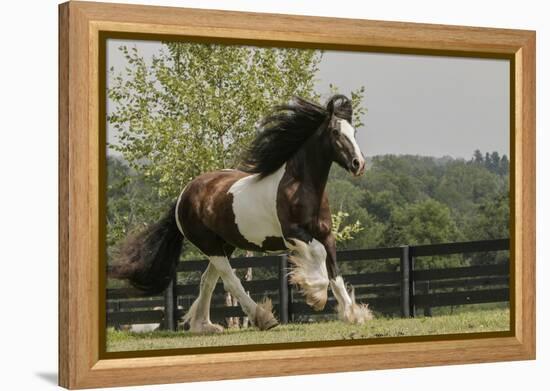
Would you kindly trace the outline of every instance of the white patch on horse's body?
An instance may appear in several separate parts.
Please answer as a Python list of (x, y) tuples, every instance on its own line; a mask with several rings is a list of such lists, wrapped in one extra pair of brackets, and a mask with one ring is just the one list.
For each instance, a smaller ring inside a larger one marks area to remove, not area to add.
[(364, 163), (364, 159), (360, 149), (356, 141), (355, 136), (355, 130), (351, 124), (346, 120), (339, 120), (340, 126), (340, 131), (346, 136), (353, 146), (354, 150), (355, 157), (359, 160), (361, 165), (365, 164)]
[(258, 174), (251, 175), (243, 178), (235, 182), (230, 188), (228, 192), (233, 195), (233, 210), (235, 217), (235, 222), (242, 236), (249, 242), (257, 245), (261, 247), (264, 241), (268, 237), (283, 237), (281, 226), (277, 212), (276, 201), (279, 184), (284, 174), (286, 165), (283, 165), (275, 172), (264, 178), (260, 179)]
[(353, 288), (350, 294), (347, 290), (343, 278), (339, 275), (335, 279), (330, 281), (330, 285), (334, 295), (338, 303), (337, 311), (341, 320), (351, 323), (362, 324), (371, 319), (373, 316), (367, 304), (356, 304)]
[(187, 185), (186, 185), (181, 192), (177, 200), (175, 210), (175, 218), (176, 224), (180, 232), (184, 235), (183, 229), (179, 220), (179, 207), (182, 196), (185, 191), (187, 187)]
[(289, 261), (294, 265), (290, 273), (290, 281), (299, 286), (306, 298), (306, 303), (317, 310), (323, 309), (327, 300), (327, 291), (329, 283), (328, 275), (326, 265), (326, 259), (327, 253), (325, 248), (320, 242), (315, 239), (308, 243), (294, 238), (289, 238), (289, 241), (284, 240), (286, 245), (292, 252), (289, 257)]

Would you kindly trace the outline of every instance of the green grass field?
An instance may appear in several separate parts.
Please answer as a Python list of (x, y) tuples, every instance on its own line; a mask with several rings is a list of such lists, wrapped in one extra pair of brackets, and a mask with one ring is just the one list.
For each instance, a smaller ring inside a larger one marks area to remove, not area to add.
[(208, 335), (195, 335), (181, 331), (177, 332), (159, 331), (144, 333), (135, 333), (115, 330), (110, 327), (107, 331), (107, 351), (125, 351), (224, 346), (254, 344), (287, 343), (308, 341), (358, 339), (426, 335), (502, 331), (509, 330), (509, 309), (498, 309), (486, 309), (447, 315), (411, 319), (389, 318), (377, 318), (364, 325), (351, 325), (336, 321), (332, 321), (304, 324), (295, 324), (281, 325), (268, 331), (260, 331), (254, 328), (240, 329), (227, 329), (222, 334)]

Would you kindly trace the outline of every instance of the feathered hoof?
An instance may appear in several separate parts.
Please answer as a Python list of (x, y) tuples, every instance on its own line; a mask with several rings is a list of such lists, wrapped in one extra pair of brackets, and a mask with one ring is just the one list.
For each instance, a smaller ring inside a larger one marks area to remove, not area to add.
[(213, 334), (221, 333), (225, 330), (221, 325), (210, 323), (212, 322), (196, 322), (191, 324), (187, 321), (184, 325), (184, 330), (194, 334)]
[(268, 330), (275, 327), (279, 324), (277, 320), (274, 316), (272, 312), (272, 301), (266, 298), (262, 303), (257, 304), (255, 315), (254, 323), (256, 327), (257, 327), (261, 330)]
[(338, 305), (338, 314), (340, 319), (345, 322), (353, 324), (363, 324), (368, 321), (373, 319), (373, 315), (367, 304), (360, 304), (356, 303), (355, 298), (354, 292), (353, 288), (350, 295), (351, 299), (351, 305)]
[(368, 304), (360, 304), (354, 303), (351, 305), (341, 313), (339, 312), (340, 319), (348, 323), (355, 324), (363, 324), (368, 321), (373, 319), (372, 313), (368, 307)]

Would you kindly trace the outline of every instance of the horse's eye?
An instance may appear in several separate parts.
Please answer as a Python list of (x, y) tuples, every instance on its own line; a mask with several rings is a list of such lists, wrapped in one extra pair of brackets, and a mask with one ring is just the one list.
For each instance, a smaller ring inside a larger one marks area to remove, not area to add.
[(335, 136), (337, 136), (339, 133), (339, 129), (337, 128), (333, 128), (332, 130), (332, 134)]

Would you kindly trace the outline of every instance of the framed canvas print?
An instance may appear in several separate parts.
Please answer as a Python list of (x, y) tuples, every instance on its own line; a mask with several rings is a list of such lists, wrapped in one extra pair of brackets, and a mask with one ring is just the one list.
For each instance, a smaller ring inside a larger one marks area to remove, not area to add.
[(59, 5), (60, 271), (60, 386), (83, 388), (528, 359), (535, 358), (535, 33), (530, 31), (79, 2)]

